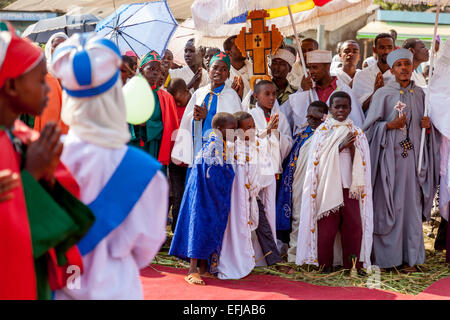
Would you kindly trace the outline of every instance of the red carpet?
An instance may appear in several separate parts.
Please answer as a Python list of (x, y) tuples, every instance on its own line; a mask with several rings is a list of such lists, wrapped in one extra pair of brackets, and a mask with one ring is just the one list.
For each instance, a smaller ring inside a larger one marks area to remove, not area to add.
[(355, 287), (333, 287), (319, 286), (268, 275), (252, 275), (240, 280), (234, 280), (204, 279), (206, 286), (196, 286), (187, 284), (184, 280), (187, 269), (180, 269), (155, 265), (141, 271), (141, 276), (145, 299), (150, 300), (293, 300), (410, 300), (450, 300), (450, 278), (443, 279), (435, 283), (419, 294), (415, 296), (381, 290)]

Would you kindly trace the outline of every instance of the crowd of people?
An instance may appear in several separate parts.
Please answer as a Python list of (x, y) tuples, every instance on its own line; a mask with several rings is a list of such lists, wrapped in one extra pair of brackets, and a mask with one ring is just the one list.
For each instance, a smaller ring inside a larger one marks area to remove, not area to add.
[[(293, 272), (281, 262), (315, 265), (324, 273), (342, 267), (366, 276), (374, 265), (384, 269), (397, 268), (410, 273), (426, 261), (422, 223), (430, 218), (432, 204), (441, 183), (440, 208), (448, 211), (448, 188), (439, 181), (446, 175), (442, 158), (448, 159), (448, 141), (424, 113), (426, 78), (418, 69), (429, 60), (429, 51), (420, 39), (407, 39), (399, 49), (393, 34), (381, 33), (373, 41), (374, 60), (365, 61), (359, 70), (360, 50), (357, 40), (342, 42), (335, 57), (311, 38), (302, 39), (301, 47), (307, 70), (303, 68), (295, 48), (284, 43), (269, 59), (269, 80), (260, 80), (251, 85), (252, 63), (235, 45), (236, 35), (225, 39), (222, 49), (197, 47), (193, 38), (186, 43), (184, 51), (185, 66), (177, 65), (171, 52), (167, 49), (161, 57), (154, 49), (139, 58), (133, 50), (121, 53), (114, 43), (90, 33), (67, 36), (61, 32), (52, 36), (43, 49), (17, 36), (9, 23), (0, 22), (0, 140), (2, 151), (0, 167), (0, 228), (3, 239), (0, 252), (10, 262), (0, 265), (0, 299), (143, 299), (139, 271), (150, 263), (165, 242), (168, 223), (173, 233), (168, 254), (190, 262), (185, 281), (193, 285), (206, 285), (205, 278), (238, 279), (245, 277), (257, 266), (273, 265), (283, 272)], [(134, 76), (145, 77), (156, 102), (151, 117), (140, 125), (128, 124), (122, 88)], [(417, 170), (423, 129), (425, 133), (421, 171)]]

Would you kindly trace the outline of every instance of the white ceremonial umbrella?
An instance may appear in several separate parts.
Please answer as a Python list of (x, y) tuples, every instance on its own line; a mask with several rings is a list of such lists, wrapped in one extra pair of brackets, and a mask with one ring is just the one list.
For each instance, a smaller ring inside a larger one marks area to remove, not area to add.
[[(300, 28), (304, 29), (314, 27), (318, 25), (340, 20), (344, 17), (350, 16), (356, 12), (360, 12), (367, 9), (371, 4), (371, 0), (304, 0), (300, 1), (284, 0), (273, 1), (255, 0), (225, 0), (221, 1), (211, 0), (195, 0), (191, 8), (193, 18), (197, 32), (196, 37), (200, 44), (213, 40), (215, 46), (218, 46), (218, 41), (231, 35), (238, 34), (242, 27), (248, 26), (246, 19), (249, 10), (262, 9), (267, 10), (270, 16), (266, 19), (267, 25), (276, 25), (279, 30), (285, 35), (294, 35), (296, 40), (297, 47), (303, 68), (307, 71), (296, 29)], [(313, 100), (313, 95), (310, 90), (310, 96)]]
[[(436, 5), (436, 16), (435, 20), (433, 37), (431, 47), (431, 53), (429, 71), (429, 77), (425, 100), (424, 117), (429, 115), (430, 89), (432, 83), (432, 79), (434, 64), (434, 54), (436, 38), (439, 18), (439, 14), (441, 7), (446, 5), (449, 0), (385, 0), (394, 3), (398, 3), (408, 5), (426, 4), (429, 5)], [(425, 138), (425, 134), (426, 130), (422, 129), (420, 148), (419, 154), (418, 173), (420, 173), (422, 167), (423, 151)]]

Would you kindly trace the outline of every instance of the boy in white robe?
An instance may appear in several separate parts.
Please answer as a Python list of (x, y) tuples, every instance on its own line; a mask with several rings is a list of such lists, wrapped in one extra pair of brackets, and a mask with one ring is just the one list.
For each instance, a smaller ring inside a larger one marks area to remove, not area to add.
[(309, 264), (323, 267), (325, 271), (331, 271), (334, 259), (334, 250), (336, 235), (340, 230), (342, 242), (342, 259), (344, 268), (349, 269), (354, 266), (359, 270), (363, 264), (367, 269), (370, 265), (370, 257), (372, 246), (372, 232), (373, 228), (372, 213), (370, 154), (368, 142), (363, 132), (349, 118), (351, 101), (349, 95), (344, 92), (335, 92), (331, 98), (330, 114), (324, 123), (317, 128), (311, 142), (302, 200), (296, 262), (298, 265)]
[(294, 138), (294, 143), (291, 151), (289, 155), (283, 163), (283, 173), (281, 181), (281, 186), (277, 198), (277, 219), (279, 219), (287, 230), (290, 230), (288, 256), (288, 262), (295, 263), (298, 238), (298, 230), (300, 218), (302, 191), (305, 179), (307, 161), (312, 138), (316, 129), (325, 119), (328, 112), (328, 107), (323, 101), (313, 101), (308, 109), (307, 124)]
[(352, 40), (348, 40), (343, 43), (339, 55), (342, 61), (342, 66), (334, 69), (332, 73), (333, 73), (342, 81), (348, 86), (352, 88), (353, 84), (353, 80), (356, 74), (362, 70), (357, 69), (357, 65), (360, 59), (360, 49), (359, 45), (356, 41)]
[(261, 139), (256, 135), (254, 119), (248, 112), (239, 112), (234, 114), (238, 124), (238, 130), (236, 130), (234, 147), (230, 147), (234, 156), (230, 157), (233, 161), (235, 174), (231, 194), (231, 208), (228, 223), (224, 235), (218, 269), (220, 279), (239, 279), (248, 275), (255, 266), (273, 265), (281, 261), (276, 244), (275, 215), (275, 191), (276, 184), (274, 170), (268, 150), (269, 146), (266, 138)]
[(64, 148), (61, 158), (70, 170), (80, 186), (81, 201), (89, 206), (96, 218), (94, 225), (77, 245), (82, 255), (84, 273), (55, 294), (55, 299), (143, 299), (143, 294), (139, 271), (150, 263), (165, 240), (165, 227), (167, 219), (168, 199), (168, 185), (166, 179), (159, 170), (161, 166), (155, 159), (140, 150), (126, 145), (130, 138), (126, 118), (126, 113), (119, 70), (121, 63), (120, 52), (113, 42), (88, 33), (74, 35), (55, 51), (52, 66), (64, 89), (62, 116), (63, 121), (71, 127), (64, 141)]
[[(312, 79), (315, 83), (314, 87), (310, 86), (306, 91), (300, 91), (289, 96), (289, 100), (284, 103), (281, 108), (288, 120), (295, 136), (306, 122), (306, 117), (307, 109), (311, 102), (319, 100), (328, 104), (330, 95), (336, 91), (343, 91), (350, 95), (352, 99), (352, 108), (349, 117), (357, 126), (362, 126), (364, 119), (364, 115), (360, 105), (354, 97), (352, 93), (352, 89), (337, 77), (330, 74), (330, 67), (332, 59), (331, 52), (324, 50), (314, 50), (307, 53), (307, 65)], [(311, 92), (314, 98), (311, 101)]]

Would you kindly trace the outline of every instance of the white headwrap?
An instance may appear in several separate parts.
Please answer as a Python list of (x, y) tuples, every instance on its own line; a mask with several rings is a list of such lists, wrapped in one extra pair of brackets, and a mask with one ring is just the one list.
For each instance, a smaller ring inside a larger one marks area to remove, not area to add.
[(276, 54), (271, 56), (271, 60), (278, 58), (283, 60), (285, 61), (292, 67), (296, 60), (296, 59), (295, 55), (290, 52), (289, 50), (283, 49), (278, 49), (276, 53)]
[(70, 96), (64, 90), (63, 95), (61, 117), (63, 122), (67, 124), (82, 140), (107, 148), (120, 148), (130, 140), (130, 135), (126, 119), (126, 112), (124, 99), (122, 91), (122, 85), (120, 77), (113, 87), (103, 94), (92, 97), (84, 98), (77, 98)]
[(314, 50), (306, 53), (307, 59), (306, 63), (332, 63), (332, 55), (331, 51), (325, 50)]
[(57, 38), (63, 38), (67, 41), (68, 37), (65, 33), (61, 32), (59, 32), (52, 35), (47, 42), (45, 46), (45, 56), (47, 63), (47, 68), (49, 72), (53, 74), (53, 72), (51, 68), (52, 48), (52, 41)]
[(125, 103), (122, 91), (122, 84), (119, 74), (119, 67), (121, 63), (121, 57), (118, 48), (112, 41), (101, 38), (93, 34), (75, 34), (55, 51), (52, 64), (56, 75), (60, 78), (64, 91), (63, 96), (61, 118), (79, 138), (87, 142), (107, 148), (120, 148), (129, 141), (130, 135), (126, 119)]

